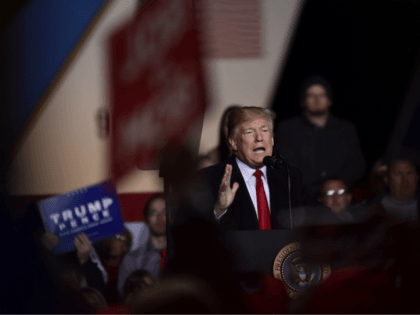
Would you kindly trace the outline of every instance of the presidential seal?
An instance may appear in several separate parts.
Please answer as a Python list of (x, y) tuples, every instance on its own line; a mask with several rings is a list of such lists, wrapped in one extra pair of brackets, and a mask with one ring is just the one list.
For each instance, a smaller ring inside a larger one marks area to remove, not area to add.
[(305, 263), (302, 259), (301, 244), (297, 242), (288, 245), (281, 249), (277, 255), (274, 262), (273, 270), (274, 278), (281, 279), (286, 286), (288, 294), (290, 298), (297, 298), (298, 294), (305, 288), (309, 286), (318, 284), (329, 276), (331, 272), (330, 266), (327, 264), (311, 264)]

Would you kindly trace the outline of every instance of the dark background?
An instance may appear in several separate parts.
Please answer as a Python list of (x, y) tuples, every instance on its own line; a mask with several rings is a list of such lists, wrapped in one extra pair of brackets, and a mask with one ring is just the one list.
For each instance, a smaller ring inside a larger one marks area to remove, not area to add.
[[(383, 1), (371, 0), (367, 1), (347, 0), (307, 0), (304, 5), (289, 50), (285, 65), (274, 96), (272, 106), (279, 120), (299, 115), (301, 111), (298, 101), (300, 85), (306, 77), (316, 74), (324, 76), (331, 84), (333, 89), (333, 104), (331, 111), (336, 116), (353, 122), (357, 127), (361, 144), (367, 163), (367, 173), (376, 160), (385, 154), (395, 124), (406, 95), (411, 88), (410, 84), (419, 64), (420, 40), (420, 1)], [(403, 142), (412, 147), (418, 147), (419, 139), (420, 111), (417, 107), (416, 113), (408, 131)]]

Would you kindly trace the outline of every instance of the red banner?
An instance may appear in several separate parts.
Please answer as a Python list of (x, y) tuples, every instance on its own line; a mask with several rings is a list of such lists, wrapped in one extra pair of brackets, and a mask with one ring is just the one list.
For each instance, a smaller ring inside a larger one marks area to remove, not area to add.
[(205, 109), (205, 99), (202, 68), (199, 53), (192, 0), (152, 0), (142, 7), (133, 19), (111, 35), (110, 39), (111, 111), (112, 130), (111, 151), (111, 168), (113, 179), (118, 180), (136, 165), (142, 169), (157, 169), (160, 152), (166, 147), (176, 148), (188, 138), (194, 124), (202, 120)]

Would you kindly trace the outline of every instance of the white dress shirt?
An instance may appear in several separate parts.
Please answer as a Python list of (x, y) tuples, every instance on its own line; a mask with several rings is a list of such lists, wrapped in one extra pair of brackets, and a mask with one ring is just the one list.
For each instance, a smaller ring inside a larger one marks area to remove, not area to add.
[[(255, 173), (256, 169), (251, 168), (251, 167), (244, 163), (236, 157), (236, 161), (238, 166), (246, 185), (249, 194), (253, 203), (257, 218), (258, 218), (258, 208), (257, 204), (256, 185), (256, 178), (253, 174)], [(270, 199), (270, 195), (268, 183), (267, 178), (267, 169), (264, 165), (260, 170), (263, 172), (262, 176), (261, 176), (270, 212), (271, 213)], [(226, 211), (218, 217), (214, 211), (217, 220), (219, 220), (226, 212)]]

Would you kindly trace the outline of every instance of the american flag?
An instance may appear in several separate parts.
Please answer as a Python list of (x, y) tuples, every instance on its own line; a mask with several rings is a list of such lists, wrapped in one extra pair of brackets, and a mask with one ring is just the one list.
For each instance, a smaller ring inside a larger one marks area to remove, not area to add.
[(261, 0), (198, 0), (196, 4), (197, 17), (199, 33), (199, 39), (205, 57), (216, 58), (261, 58)]

